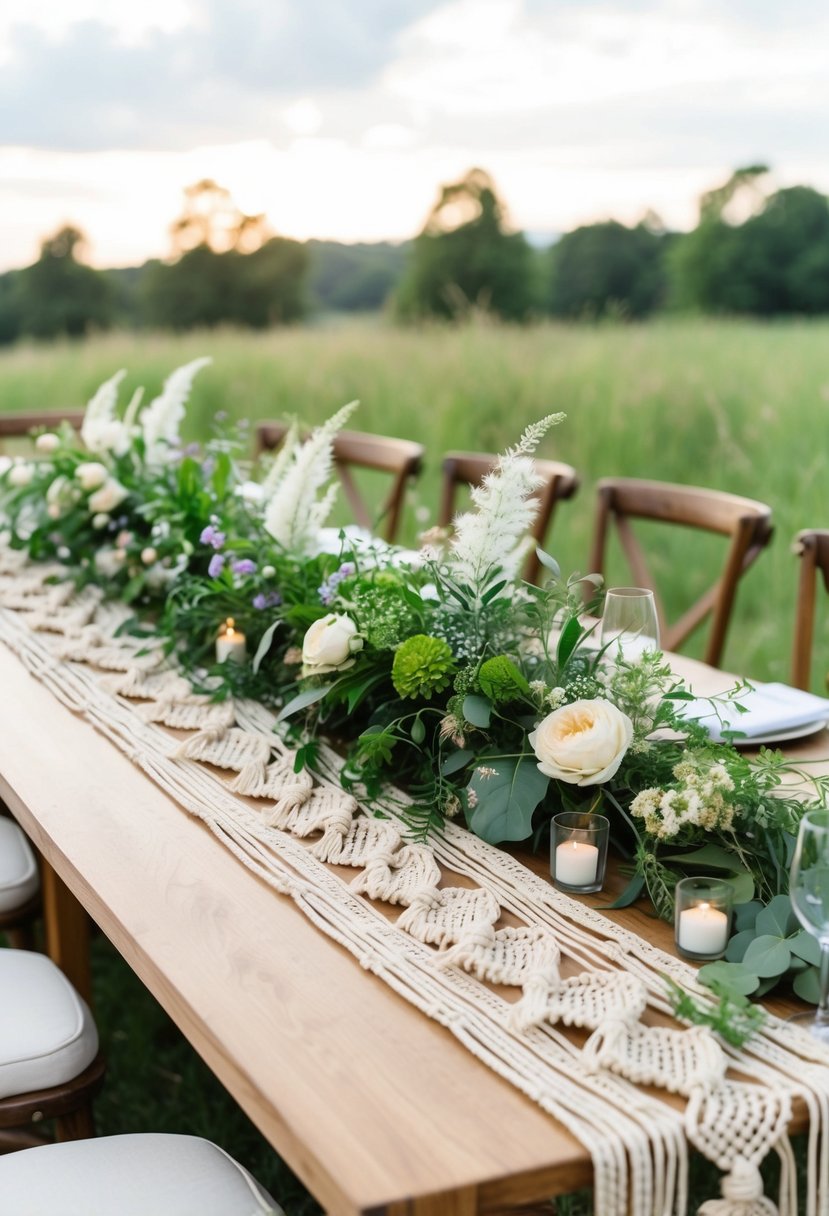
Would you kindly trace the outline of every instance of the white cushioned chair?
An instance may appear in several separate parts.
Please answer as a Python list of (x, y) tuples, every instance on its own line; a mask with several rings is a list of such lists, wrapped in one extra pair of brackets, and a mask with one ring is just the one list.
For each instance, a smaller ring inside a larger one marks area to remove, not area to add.
[(14, 820), (0, 813), (0, 932), (5, 933), (12, 945), (27, 948), (34, 947), (33, 922), (40, 909), (39, 889), (40, 885), (37, 863), (32, 849), (26, 836)]
[(127, 1134), (97, 1139), (50, 1145), (0, 1157), (0, 1212), (23, 1216), (122, 1216), (285, 1216), (278, 1206), (245, 1169), (220, 1148), (206, 1140), (184, 1135), (160, 1134)]
[(8, 948), (0, 949), (0, 1142), (14, 1148), (42, 1142), (44, 1137), (14, 1130), (54, 1117), (58, 1140), (94, 1134), (90, 1102), (101, 1082), (104, 1068), (98, 1053), (98, 1035), (89, 1009), (57, 966), (43, 954)]

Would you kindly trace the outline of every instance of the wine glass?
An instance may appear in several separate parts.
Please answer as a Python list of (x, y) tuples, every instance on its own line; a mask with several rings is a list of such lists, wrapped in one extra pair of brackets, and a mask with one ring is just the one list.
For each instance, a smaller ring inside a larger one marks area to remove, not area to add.
[(817, 939), (820, 945), (820, 999), (816, 1014), (807, 1013), (796, 1015), (790, 1020), (804, 1025), (815, 1037), (829, 1044), (829, 809), (824, 808), (806, 812), (801, 821), (790, 873), (790, 896), (794, 912), (806, 930)]
[(654, 593), (648, 589), (637, 587), (610, 588), (606, 594), (601, 624), (600, 641), (610, 660), (621, 658), (634, 662), (646, 651), (654, 652), (659, 650), (659, 627)]

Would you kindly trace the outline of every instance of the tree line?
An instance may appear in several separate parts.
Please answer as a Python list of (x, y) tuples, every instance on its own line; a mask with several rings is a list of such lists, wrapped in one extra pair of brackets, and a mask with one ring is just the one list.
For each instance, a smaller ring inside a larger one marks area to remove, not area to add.
[(390, 310), (402, 320), (458, 319), (480, 311), (514, 323), (549, 316), (577, 321), (613, 317), (639, 319), (667, 310), (766, 316), (829, 313), (829, 199), (807, 185), (764, 193), (765, 166), (751, 166), (735, 172), (726, 183), (702, 196), (697, 228), (686, 234), (668, 232), (653, 213), (632, 228), (612, 220), (578, 227), (545, 249), (535, 248), (522, 233), (512, 231), (492, 178), (477, 168), (442, 189), (421, 233), (411, 242), (352, 246), (320, 241), (299, 242), (272, 234), (263, 216), (246, 215), (237, 208), (228, 192), (212, 181), (200, 181), (186, 191), (184, 211), (171, 227), (173, 250), (170, 260), (154, 259), (139, 267), (98, 271), (83, 263), (84, 234), (70, 225), (44, 240), (35, 264), (0, 276), (0, 343), (26, 337), (78, 336), (115, 326), (178, 329), (227, 324), (258, 328), (301, 321), (313, 312)]

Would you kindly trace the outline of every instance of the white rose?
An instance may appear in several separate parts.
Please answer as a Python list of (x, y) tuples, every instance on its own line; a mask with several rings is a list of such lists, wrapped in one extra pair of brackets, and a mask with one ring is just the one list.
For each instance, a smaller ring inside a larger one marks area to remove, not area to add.
[(116, 479), (108, 478), (100, 488), (90, 495), (88, 501), (89, 511), (96, 514), (112, 512), (128, 495), (128, 491)]
[(8, 475), (10, 484), (18, 488), (28, 486), (33, 479), (34, 473), (33, 466), (27, 463), (17, 463), (10, 471)]
[(60, 439), (55, 433), (44, 433), (37, 437), (35, 444), (36, 449), (41, 452), (47, 454), (51, 454), (55, 452), (60, 445)]
[(363, 639), (357, 635), (357, 626), (347, 615), (331, 613), (313, 623), (306, 632), (302, 647), (303, 675), (318, 675), (349, 667), (354, 663), (353, 654), (363, 647)]
[(276, 571), (275, 567), (271, 565), (267, 565), (262, 568), (261, 575), (265, 578), (271, 578), (275, 576)]
[(631, 719), (607, 700), (578, 700), (556, 710), (543, 719), (528, 737), (538, 759), (538, 770), (553, 778), (581, 786), (600, 784), (615, 775), (632, 740), (633, 728)]
[(157, 561), (158, 555), (157, 550), (152, 547), (147, 547), (142, 550), (141, 555), (141, 560), (144, 565), (149, 566), (153, 564)]
[(108, 472), (105, 466), (98, 462), (87, 462), (77, 465), (74, 476), (80, 481), (83, 490), (88, 491), (96, 490), (104, 484), (108, 476)]
[(92, 526), (97, 530), (103, 529), (110, 522), (110, 516), (105, 513), (98, 513), (92, 519)]

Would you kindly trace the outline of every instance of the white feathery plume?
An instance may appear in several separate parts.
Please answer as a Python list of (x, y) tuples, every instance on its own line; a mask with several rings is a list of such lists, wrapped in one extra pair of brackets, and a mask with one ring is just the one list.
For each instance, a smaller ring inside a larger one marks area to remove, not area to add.
[(180, 428), (185, 412), (185, 406), (194, 377), (201, 368), (212, 362), (211, 357), (201, 357), (173, 371), (164, 383), (161, 394), (142, 411), (141, 420), (145, 445), (145, 458), (148, 464), (164, 463), (169, 455), (170, 448), (178, 444), (180, 437)]
[(290, 462), (265, 507), (264, 521), (266, 530), (287, 550), (301, 555), (312, 551), (317, 533), (331, 509), (337, 486), (331, 486), (321, 500), (317, 501), (318, 494), (333, 472), (333, 444), (336, 436), (353, 412), (359, 402), (354, 401), (341, 408), (334, 416), (313, 431), (306, 442), (293, 448)]
[(281, 483), (287, 471), (299, 439), (299, 426), (297, 420), (292, 420), (279, 449), (262, 484), (265, 502), (270, 500)]
[(448, 556), (448, 566), (454, 578), (460, 583), (476, 588), (479, 594), (502, 577), (514, 581), (526, 549), (525, 534), (529, 531), (538, 509), (538, 503), (529, 497), (542, 481), (535, 471), (532, 455), (541, 439), (551, 427), (561, 422), (566, 415), (558, 413), (549, 415), (526, 428), (518, 444), (501, 455), (495, 467), (471, 493), (475, 509), (457, 516), (454, 522), (455, 533)]
[(101, 453), (111, 450), (116, 428), (122, 426), (115, 417), (115, 409), (117, 404), (118, 388), (126, 373), (126, 369), (121, 369), (101, 385), (87, 404), (81, 429), (81, 437), (87, 449), (91, 452)]

